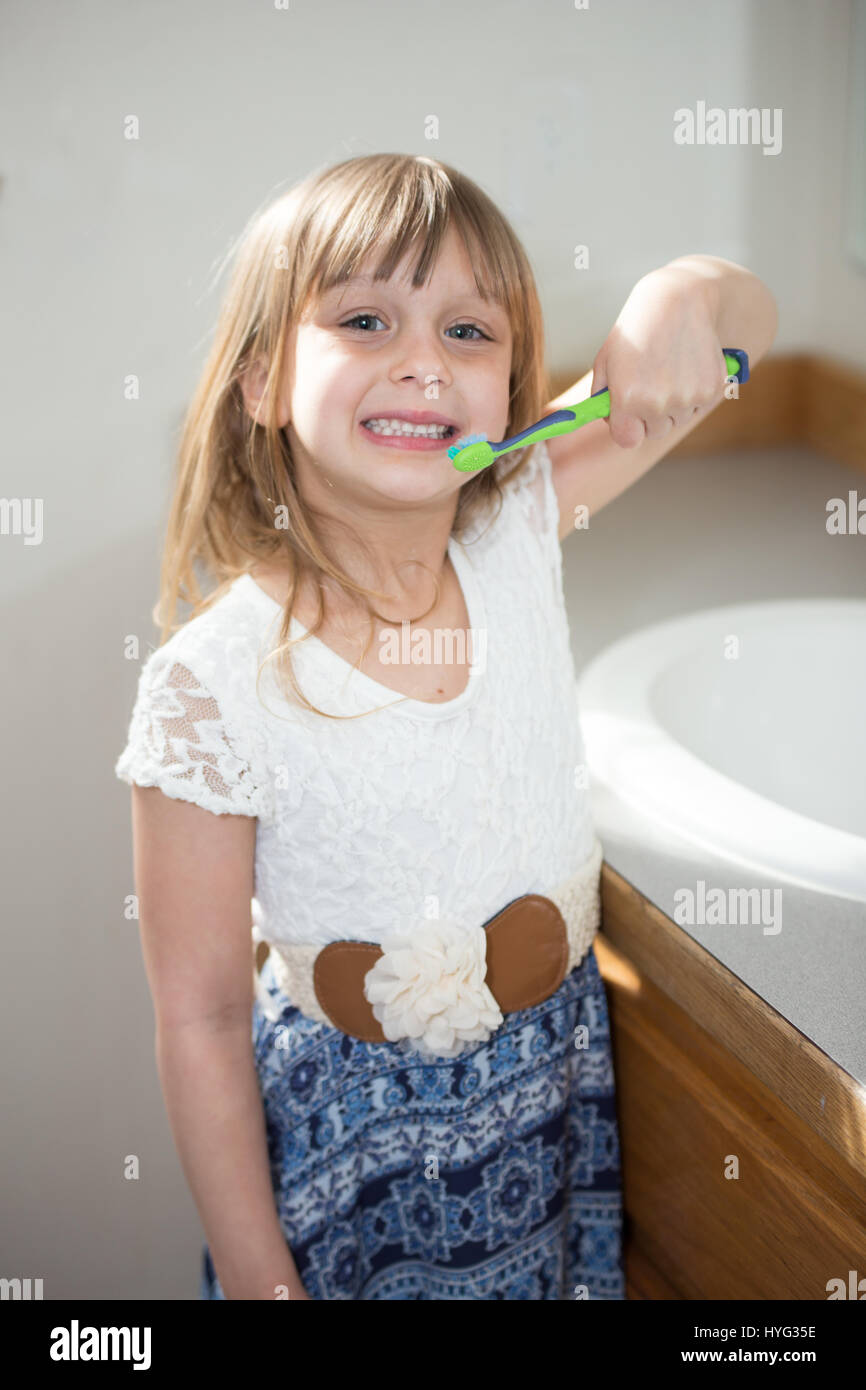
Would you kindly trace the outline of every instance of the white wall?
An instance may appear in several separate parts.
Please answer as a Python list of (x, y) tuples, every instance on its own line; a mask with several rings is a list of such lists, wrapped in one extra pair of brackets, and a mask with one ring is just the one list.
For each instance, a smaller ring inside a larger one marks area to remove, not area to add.
[[(819, 349), (866, 368), (866, 276), (847, 262), (841, 234), (850, 15), (847, 0), (727, 0), (727, 4), (594, 0), (581, 12), (569, 0), (409, 3), (405, 0), (292, 0), (288, 11), (239, 0), (93, 0), (59, 6), (5, 5), (0, 75), (2, 288), (3, 496), (44, 499), (42, 544), (0, 535), (7, 664), (3, 896), (9, 969), (0, 985), (5, 1055), (18, 1057), (2, 1098), (6, 1124), (4, 1274), (46, 1278), (46, 1296), (195, 1297), (198, 1225), (173, 1150), (153, 1065), (151, 1012), (135, 924), (123, 920), (123, 897), (133, 890), (127, 792), (111, 775), (126, 729), (138, 668), (121, 657), (125, 635), (138, 633), (144, 654), (158, 639), (149, 621), (176, 434), (217, 310), (210, 279), (228, 246), (258, 205), (318, 165), (377, 150), (433, 153), (476, 177), (511, 217), (537, 268), (554, 367), (590, 363), (636, 278), (675, 255), (702, 250), (744, 262), (770, 283), (782, 313), (776, 350)], [(772, 158), (753, 146), (676, 146), (672, 112), (697, 103), (783, 108), (783, 152)], [(142, 1181), (123, 1182), (120, 1165), (129, 1152), (142, 1155)], [(123, 400), (126, 374), (140, 376), (141, 400)], [(575, 244), (590, 246), (590, 270), (572, 268)], [(123, 120), (139, 117), (140, 140), (123, 139)], [(439, 118), (440, 140), (424, 140), (425, 119)]]

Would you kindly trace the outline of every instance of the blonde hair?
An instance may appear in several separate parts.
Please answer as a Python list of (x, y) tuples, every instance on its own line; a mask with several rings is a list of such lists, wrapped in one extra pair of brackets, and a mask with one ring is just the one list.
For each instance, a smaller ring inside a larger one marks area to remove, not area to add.
[[(289, 688), (304, 707), (327, 718), (339, 718), (313, 706), (300, 690), (291, 661), (291, 647), (318, 632), (324, 619), (322, 578), (327, 574), (346, 595), (360, 596), (371, 622), (364, 660), (373, 638), (371, 597), (389, 597), (357, 584), (326, 551), (313, 514), (298, 492), (290, 443), (276, 420), (288, 338), (310, 302), (353, 274), (368, 256), (378, 255), (375, 278), (390, 278), (406, 254), (418, 246), (412, 283), (417, 288), (428, 281), (449, 227), (454, 224), (465, 245), (479, 293), (500, 303), (509, 317), (513, 341), (506, 437), (526, 428), (540, 417), (548, 391), (541, 308), (529, 259), (509, 223), (481, 188), (458, 170), (425, 156), (384, 153), (353, 158), (310, 175), (253, 217), (239, 240), (212, 347), (184, 421), (162, 560), (159, 599), (152, 613), (164, 640), (185, 622), (176, 621), (178, 599), (193, 604), (186, 622), (209, 609), (240, 575), (279, 556), (289, 564), (290, 584), (277, 644), (268, 657), (285, 670)], [(502, 487), (495, 463), (461, 486), (452, 533), (459, 541), (496, 498), (502, 507)], [(299, 638), (289, 637), (293, 609), (305, 575), (315, 582), (319, 610), (315, 627)], [(249, 366), (262, 359), (268, 366), (262, 410), (255, 422), (245, 408), (241, 382)], [(217, 581), (203, 597), (194, 571), (197, 561)], [(519, 463), (508, 475), (509, 480), (528, 465), (527, 451), (514, 451)], [(276, 508), (288, 524), (275, 528)]]

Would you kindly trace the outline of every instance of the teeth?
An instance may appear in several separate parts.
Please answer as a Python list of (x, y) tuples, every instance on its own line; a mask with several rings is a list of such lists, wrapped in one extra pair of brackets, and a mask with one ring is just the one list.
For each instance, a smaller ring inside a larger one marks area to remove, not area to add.
[(434, 424), (413, 425), (409, 422), (397, 419), (375, 418), (364, 422), (366, 427), (375, 433), (387, 436), (404, 436), (415, 437), (444, 438), (450, 434), (452, 427)]

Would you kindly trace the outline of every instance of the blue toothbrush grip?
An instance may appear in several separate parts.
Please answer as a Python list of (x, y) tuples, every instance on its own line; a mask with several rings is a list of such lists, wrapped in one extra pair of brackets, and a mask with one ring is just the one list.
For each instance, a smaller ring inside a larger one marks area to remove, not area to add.
[(749, 368), (748, 355), (744, 350), (732, 348), (722, 348), (723, 353), (736, 359), (739, 364), (739, 370), (736, 374), (737, 382), (744, 383), (749, 380)]

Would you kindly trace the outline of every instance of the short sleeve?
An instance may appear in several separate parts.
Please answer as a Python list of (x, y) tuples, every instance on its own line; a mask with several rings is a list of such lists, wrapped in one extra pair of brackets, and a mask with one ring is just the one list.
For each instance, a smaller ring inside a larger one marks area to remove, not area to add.
[(129, 727), (127, 744), (115, 765), (115, 775), (129, 785), (158, 786), (168, 797), (190, 801), (216, 814), (236, 814), (256, 817), (266, 812), (266, 787), (255, 778), (251, 761), (238, 730), (228, 730), (219, 703), (188, 666), (163, 648), (155, 650), (140, 673), (138, 689)]

